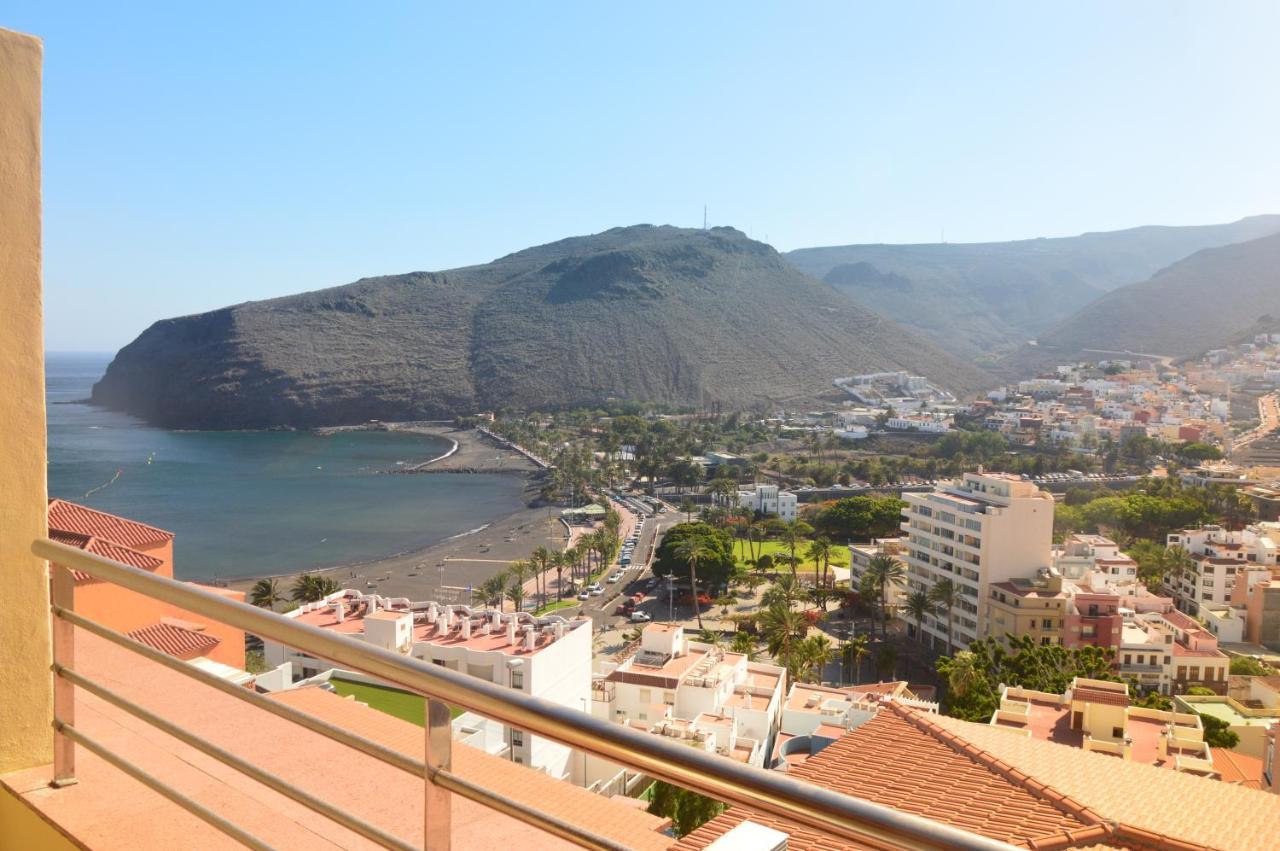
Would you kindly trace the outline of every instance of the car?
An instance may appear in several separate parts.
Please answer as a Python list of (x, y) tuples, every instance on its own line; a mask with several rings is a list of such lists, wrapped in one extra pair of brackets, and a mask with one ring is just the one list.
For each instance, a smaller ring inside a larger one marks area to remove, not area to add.
[(616, 615), (628, 615), (633, 612), (636, 604), (634, 600), (630, 598), (627, 598), (615, 608), (614, 613)]
[(608, 582), (613, 583), (620, 581), (623, 577), (623, 571), (616, 571), (608, 577)]
[(630, 616), (630, 622), (635, 623), (645, 623), (651, 621), (652, 619), (649, 615), (642, 611), (633, 611)]
[(586, 601), (590, 599), (590, 593), (587, 591), (583, 591), (577, 595), (577, 599), (581, 601)]
[(601, 596), (604, 592), (604, 588), (595, 588), (590, 590), (590, 596)]

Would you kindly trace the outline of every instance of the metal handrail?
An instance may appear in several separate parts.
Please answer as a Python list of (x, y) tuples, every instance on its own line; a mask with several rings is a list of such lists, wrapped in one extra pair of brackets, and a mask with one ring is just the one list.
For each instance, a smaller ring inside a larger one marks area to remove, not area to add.
[(917, 816), (703, 752), (479, 679), (315, 627), (57, 542), (39, 538), (32, 546), (34, 554), (63, 566), (296, 649), (314, 657), (371, 676), (431, 699), (462, 707), (511, 726), (725, 802), (760, 811), (845, 839), (879, 848), (935, 848), (1010, 849), (1011, 845)]

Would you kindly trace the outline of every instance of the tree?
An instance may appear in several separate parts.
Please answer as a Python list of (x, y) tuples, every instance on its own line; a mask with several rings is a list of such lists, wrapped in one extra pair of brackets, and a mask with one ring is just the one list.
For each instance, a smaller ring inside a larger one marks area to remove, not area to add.
[(483, 582), (480, 587), (481, 598), (486, 607), (495, 605), (501, 610), (509, 574), (502, 572), (491, 577)]
[(806, 539), (815, 529), (803, 520), (797, 520), (786, 521), (780, 535), (782, 542), (788, 547), (791, 566), (792, 577), (796, 578), (797, 563), (798, 559), (796, 552), (798, 545)]
[(870, 578), (877, 590), (877, 604), (881, 614), (882, 630), (882, 637), (887, 637), (887, 628), (888, 612), (887, 605), (890, 586), (903, 586), (906, 581), (906, 570), (901, 561), (885, 553), (871, 558), (866, 569), (865, 576)]
[(843, 654), (853, 672), (854, 684), (861, 683), (861, 671), (863, 660), (871, 654), (868, 635), (858, 635), (847, 641), (843, 648)]
[(929, 601), (946, 613), (947, 621), (947, 644), (948, 656), (953, 652), (953, 639), (954, 607), (960, 600), (960, 591), (954, 582), (949, 578), (944, 577), (934, 584), (929, 591)]
[(683, 837), (724, 811), (724, 804), (695, 792), (661, 781), (656, 781), (648, 812), (671, 820), (674, 832), (679, 837)]
[(327, 577), (321, 577), (310, 574), (302, 574), (297, 578), (292, 586), (290, 595), (292, 600), (302, 603), (316, 602), (341, 589), (335, 581)]
[(531, 552), (530, 561), (539, 590), (541, 604), (546, 605), (547, 597), (545, 589), (545, 577), (552, 565), (554, 558), (553, 552), (544, 546), (539, 546)]
[(1209, 714), (1199, 713), (1204, 733), (1204, 740), (1209, 746), (1230, 749), (1236, 747), (1239, 743), (1239, 737), (1237, 733), (1229, 729), (1229, 722)]
[(835, 549), (831, 540), (825, 536), (818, 536), (809, 546), (806, 551), (806, 557), (814, 563), (816, 572), (816, 567), (821, 566), (821, 576), (815, 584), (819, 586), (825, 587), (827, 583), (827, 575), (830, 561)]
[(286, 598), (277, 579), (262, 579), (255, 583), (250, 592), (250, 602), (255, 606), (272, 609), (279, 603), (284, 602)]
[(877, 676), (882, 680), (892, 679), (897, 665), (898, 657), (898, 649), (891, 644), (885, 643), (877, 650), (875, 661)]
[(558, 551), (553, 553), (552, 557), (551, 566), (555, 570), (557, 578), (557, 601), (563, 600), (563, 591), (564, 587), (563, 578), (563, 573), (566, 567), (571, 564), (567, 551)]
[(699, 630), (703, 629), (701, 614), (701, 607), (698, 600), (697, 566), (699, 561), (713, 557), (714, 553), (709, 544), (704, 540), (698, 537), (688, 537), (676, 545), (674, 556), (688, 565), (693, 606)]
[(1230, 662), (1230, 673), (1234, 675), (1259, 676), (1268, 676), (1277, 673), (1271, 667), (1257, 659), (1245, 656), (1234, 656)]
[(518, 612), (522, 610), (525, 593), (524, 584), (520, 581), (514, 581), (506, 589), (505, 595), (507, 599), (511, 601), (513, 605), (513, 611)]
[(681, 502), (679, 510), (686, 515), (686, 522), (692, 522), (692, 514), (695, 509), (695, 505), (691, 498), (685, 497)]
[(709, 554), (699, 559), (697, 570), (700, 578), (707, 586), (718, 589), (726, 585), (736, 566), (732, 537), (727, 531), (702, 522), (676, 524), (667, 532), (656, 552), (652, 570), (655, 576), (683, 575), (688, 572), (688, 563), (675, 554), (680, 544), (687, 539), (696, 538), (706, 545)]
[(935, 612), (935, 606), (926, 592), (917, 590), (908, 595), (905, 602), (905, 608), (915, 622), (916, 628), (916, 637), (918, 642), (923, 641), (923, 632), (922, 627), (924, 618)]
[(754, 659), (756, 647), (756, 642), (750, 633), (744, 631), (740, 631), (735, 633), (731, 643), (731, 648), (734, 652), (747, 656), (749, 661)]
[(798, 679), (811, 682), (819, 680), (826, 663), (831, 657), (831, 640), (820, 632), (807, 637), (800, 642), (797, 648), (799, 674)]
[(787, 668), (790, 676), (794, 679), (798, 672), (800, 659), (795, 650), (797, 644), (806, 637), (809, 627), (808, 621), (801, 612), (797, 612), (778, 602), (774, 602), (759, 615), (758, 622), (761, 634), (765, 641), (768, 652), (777, 662)]

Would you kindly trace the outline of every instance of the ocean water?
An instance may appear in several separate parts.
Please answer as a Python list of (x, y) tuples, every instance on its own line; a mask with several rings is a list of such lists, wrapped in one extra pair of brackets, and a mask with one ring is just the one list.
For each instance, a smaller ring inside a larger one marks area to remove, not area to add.
[(522, 507), (523, 479), (499, 475), (383, 475), (379, 472), (437, 457), (450, 449), (450, 441), (429, 436), (354, 431), (325, 437), (303, 432), (235, 432), (173, 431), (150, 427), (132, 417), (80, 403), (108, 365), (111, 355), (49, 353), (46, 359), (50, 494), (142, 521), (175, 532), (175, 572), (180, 578), (203, 579), (266, 575), (375, 559), (423, 547), (512, 513)]

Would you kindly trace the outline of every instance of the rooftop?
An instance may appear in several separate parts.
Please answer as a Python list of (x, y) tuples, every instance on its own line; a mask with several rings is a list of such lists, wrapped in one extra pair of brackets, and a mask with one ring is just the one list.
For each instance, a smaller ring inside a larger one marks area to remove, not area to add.
[(175, 657), (185, 659), (205, 654), (220, 643), (220, 639), (205, 632), (172, 622), (166, 621), (128, 632), (128, 636), (155, 649)]
[(129, 547), (144, 547), (167, 543), (173, 539), (173, 533), (149, 525), (55, 498), (49, 500), (48, 508), (49, 528), (102, 539), (109, 542)]
[[(49, 536), (52, 540), (82, 549), (97, 555), (146, 570), (153, 571), (161, 567), (165, 562), (161, 559), (97, 537), (64, 530), (50, 529)], [(71, 571), (78, 585), (92, 583), (99, 581), (78, 570)]]

